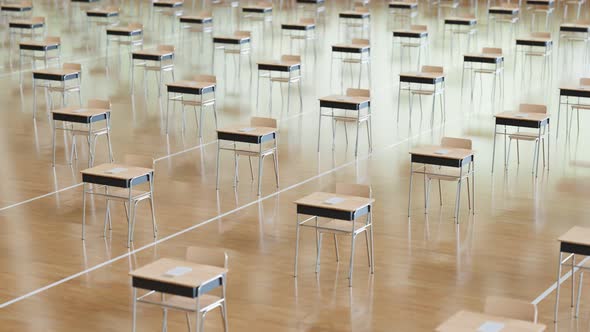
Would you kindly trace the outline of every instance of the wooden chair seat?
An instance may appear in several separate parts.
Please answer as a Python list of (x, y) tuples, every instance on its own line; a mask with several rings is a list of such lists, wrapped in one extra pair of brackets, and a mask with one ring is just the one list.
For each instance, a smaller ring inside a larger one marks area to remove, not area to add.
[(214, 104), (215, 104), (215, 98), (210, 98), (212, 99), (203, 100), (202, 102), (199, 100), (182, 100), (182, 105), (185, 106), (210, 106)]
[[(333, 219), (329, 220), (318, 220), (318, 231), (326, 233), (352, 234), (352, 222), (344, 220)], [(357, 221), (355, 223), (355, 227), (354, 231), (356, 232), (365, 227), (367, 225), (363, 222)]]
[(356, 116), (348, 116), (344, 115), (340, 116), (335, 116), (332, 118), (336, 121), (347, 122), (358, 122), (356, 121), (362, 122), (368, 120), (370, 116), (369, 114), (363, 114), (365, 115), (361, 115), (357, 118)]
[(276, 150), (273, 148), (268, 148), (270, 149), (264, 150), (261, 152), (258, 150), (242, 149), (236, 150), (236, 154), (239, 156), (258, 157), (260, 156), (263, 157), (273, 154)]
[(508, 135), (510, 139), (522, 140), (529, 141), (534, 141), (538, 139), (538, 133), (532, 133), (521, 132), (517, 133)]
[(426, 170), (429, 173), (437, 173), (435, 174), (429, 174), (425, 175), (430, 179), (432, 180), (449, 181), (455, 181), (459, 180), (460, 176), (458, 171), (454, 169), (443, 168), (433, 167), (427, 167)]
[(174, 64), (167, 64), (160, 67), (161, 66), (155, 66), (145, 65), (145, 70), (150, 71), (161, 71), (159, 70), (165, 71), (169, 71), (174, 69)]
[[(167, 295), (164, 301), (161, 300), (160, 293), (154, 293), (142, 299), (142, 302), (145, 302), (153, 304), (159, 304), (163, 306), (168, 307), (187, 312), (196, 312), (195, 304), (195, 300), (190, 298), (179, 296), (172, 295), (174, 296)], [(202, 312), (206, 309), (210, 310), (214, 307), (221, 305), (222, 299), (217, 296), (208, 294), (204, 294), (199, 297), (199, 304)]]
[[(129, 190), (127, 189), (119, 188), (121, 189), (111, 187), (110, 189), (109, 187), (109, 195), (112, 195), (117, 197), (109, 197), (109, 199), (114, 200), (116, 200), (127, 201), (129, 197)], [(131, 189), (131, 195), (132, 201), (140, 201), (146, 199), (150, 197), (150, 192), (148, 191), (136, 190)]]
[(297, 82), (300, 80), (301, 76), (297, 75), (299, 76), (287, 77), (272, 77), (270, 78), (271, 82), (290, 83), (288, 82), (294, 83), (292, 82)]
[(98, 136), (103, 135), (108, 133), (108, 132), (107, 128), (102, 128), (100, 129), (94, 130), (91, 132), (90, 133), (88, 129), (75, 129), (71, 131), (72, 135), (77, 136), (90, 136), (88, 135)]

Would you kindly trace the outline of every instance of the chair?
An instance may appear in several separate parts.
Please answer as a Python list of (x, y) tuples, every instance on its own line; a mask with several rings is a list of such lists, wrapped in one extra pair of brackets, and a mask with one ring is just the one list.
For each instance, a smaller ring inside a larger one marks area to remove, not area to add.
[[(372, 210), (367, 215), (365, 221), (357, 220), (350, 221), (334, 219), (320, 219), (317, 217), (313, 217), (299, 224), (299, 226), (310, 227), (316, 229), (316, 244), (317, 248), (316, 265), (316, 273), (319, 273), (322, 237), (324, 233), (332, 234), (334, 242), (336, 255), (336, 260), (339, 261), (339, 257), (338, 236), (351, 236), (351, 251), (349, 271), (349, 287), (352, 287), (355, 242), (358, 235), (364, 233), (365, 235), (368, 262), (371, 274), (374, 273), (373, 231), (372, 224)], [(369, 185), (336, 183), (336, 194), (372, 198), (372, 190)], [(295, 259), (297, 261), (298, 255), (297, 251)], [(300, 237), (297, 237), (297, 243)]]
[[(180, 311), (185, 313), (187, 328), (189, 332), (191, 331), (191, 315), (195, 315), (197, 311), (194, 299), (181, 296), (159, 293), (152, 291), (138, 298), (138, 302), (154, 305), (161, 307), (163, 311), (162, 331), (167, 331), (167, 318), (168, 310)], [(200, 317), (198, 331), (204, 331), (204, 321), (207, 314), (215, 309), (219, 308), (222, 320), (224, 331), (228, 331), (226, 296), (226, 289), (227, 279), (224, 275), (222, 282), (223, 284), (220, 291), (216, 289), (206, 294), (200, 294), (197, 298)], [(188, 247), (186, 253), (186, 259), (188, 262), (225, 268), (228, 269), (228, 255), (224, 250), (207, 248), (192, 247)]]
[[(252, 157), (256, 157), (259, 158), (258, 173), (258, 196), (261, 192), (261, 181), (263, 170), (263, 162), (265, 157), (272, 155), (275, 174), (275, 178), (277, 189), (279, 186), (279, 180), (277, 139), (274, 139), (272, 147), (263, 143), (258, 145), (258, 149), (252, 149), (249, 143), (247, 148), (234, 150), (235, 156), (234, 186), (237, 186), (238, 179), (238, 173), (239, 157), (244, 156), (248, 157), (252, 182), (254, 179), (252, 161)], [(256, 127), (261, 127), (278, 128), (277, 120), (272, 118), (252, 117), (250, 123), (251, 126)]]
[[(352, 111), (344, 110), (339, 114), (336, 114), (332, 117), (333, 121), (333, 138), (332, 147), (335, 148), (335, 128), (337, 123), (343, 123), (344, 125), (346, 142), (348, 145), (348, 139), (347, 124), (352, 123), (356, 124), (355, 154), (356, 157), (358, 149), (359, 128), (362, 123), (366, 123), (369, 152), (372, 152), (372, 126), (371, 110), (369, 106), (365, 109)], [(360, 89), (348, 88), (346, 92), (346, 96), (355, 97), (370, 97), (370, 90), (364, 89)]]
[[(570, 106), (572, 110), (572, 111), (576, 111), (577, 123), (577, 129), (579, 133), (580, 127), (580, 120), (579, 111), (582, 110), (590, 110), (590, 104), (585, 104), (580, 102), (580, 97), (578, 97), (578, 100), (576, 104), (571, 104)], [(579, 83), (580, 86), (590, 86), (590, 78), (580, 78)], [(571, 132), (571, 128), (573, 121), (573, 113), (571, 117), (568, 121), (568, 116), (566, 116), (566, 120), (567, 132)], [(566, 109), (566, 114), (570, 114), (569, 113)]]
[[(270, 72), (266, 75), (259, 75), (257, 82), (257, 107), (258, 109), (258, 104), (259, 86), (258, 82), (260, 77), (269, 77), (269, 111), (272, 112), (272, 89), (273, 83), (279, 83), (280, 90), (282, 95), (282, 84), (285, 83), (287, 84), (287, 113), (289, 112), (290, 104), (290, 98), (291, 84), (297, 83), (298, 87), (300, 104), (300, 110), (302, 110), (303, 103), (302, 100), (302, 92), (301, 83), (302, 75), (301, 67), (296, 71), (288, 72), (288, 76), (281, 75), (273, 77)], [(292, 62), (301, 64), (301, 57), (298, 55), (282, 55), (280, 61), (283, 62)]]
[[(471, 100), (473, 101), (474, 90), (475, 84), (476, 75), (480, 75), (480, 85), (482, 85), (481, 81), (483, 75), (493, 75), (493, 82), (491, 98), (492, 102), (495, 100), (495, 95), (497, 82), (499, 82), (501, 87), (500, 95), (503, 95), (504, 71), (504, 61), (491, 65), (487, 65), (483, 64), (478, 68), (473, 68), (473, 63), (471, 69), (470, 90)], [(501, 56), (503, 53), (501, 48), (497, 48), (484, 47), (481, 52), (484, 56), (487, 54), (497, 56)], [(463, 74), (462, 76), (461, 87), (461, 91), (463, 91)]]
[(81, 92), (82, 68), (80, 64), (74, 63), (64, 63), (62, 66), (63, 69), (69, 69), (74, 70), (79, 72), (78, 79), (63, 81), (56, 85), (49, 83), (47, 89), (49, 93), (49, 101), (50, 109), (53, 109), (53, 101), (52, 94), (57, 93), (61, 94), (62, 100), (62, 107), (67, 105), (67, 101), (66, 98), (69, 93), (77, 93), (78, 95), (79, 106), (82, 106)]
[(484, 313), (501, 317), (537, 323), (538, 311), (536, 305), (530, 302), (517, 299), (508, 298), (493, 296), (488, 296), (485, 301)]
[[(535, 167), (538, 156), (538, 148), (537, 144), (541, 144), (543, 157), (543, 165), (545, 168), (545, 145), (546, 127), (543, 127), (542, 131), (538, 130), (534, 132), (522, 132), (519, 127), (518, 132), (508, 135), (509, 139), (508, 148), (508, 155), (506, 161), (506, 170), (510, 155), (510, 151), (512, 140), (516, 140), (517, 154), (517, 160), (518, 164), (520, 163), (519, 150), (519, 141), (531, 141), (535, 143), (533, 158), (533, 174), (535, 171)], [(524, 113), (540, 113), (547, 114), (547, 108), (545, 105), (525, 104), (519, 104), (519, 112)]]
[[(184, 131), (185, 125), (185, 119), (184, 112), (186, 106), (193, 106), (196, 124), (199, 129), (199, 138), (202, 138), (203, 117), (203, 109), (207, 107), (211, 107), (212, 109), (215, 121), (215, 127), (217, 130), (218, 123), (217, 119), (216, 104), (216, 98), (215, 91), (208, 94), (201, 94), (198, 98), (187, 100), (181, 99), (183, 115), (182, 119), (183, 121), (183, 125), (182, 127)], [(216, 77), (212, 75), (197, 75), (192, 79), (197, 82), (205, 82), (212, 83), (216, 84)], [(199, 115), (197, 118), (197, 107), (201, 108), (199, 111)], [(166, 129), (168, 133), (168, 125)]]
[[(90, 123), (82, 125), (73, 124), (70, 128), (61, 127), (63, 128), (55, 127), (53, 129), (53, 166), (55, 166), (56, 142), (56, 129), (59, 129), (72, 132), (72, 145), (70, 159), (71, 164), (75, 156), (77, 160), (77, 153), (76, 136), (85, 136), (89, 144), (89, 150), (88, 167), (92, 167), (94, 163), (96, 144), (96, 139), (100, 136), (106, 136), (108, 149), (109, 160), (112, 164), (114, 160), (112, 149), (110, 134), (110, 117), (107, 117), (104, 127), (95, 128), (96, 123)], [(109, 100), (102, 100), (92, 99), (88, 101), (87, 108), (92, 109), (98, 109), (111, 110), (111, 104)]]
[[(170, 59), (159, 61), (152, 62), (148, 61), (144, 61), (133, 65), (144, 69), (144, 84), (146, 84), (146, 80), (148, 72), (154, 72), (156, 75), (158, 83), (158, 95), (161, 96), (161, 88), (163, 83), (163, 79), (162, 77), (165, 72), (170, 72), (172, 77), (172, 81), (176, 80), (175, 79), (174, 72), (174, 57), (175, 47), (172, 45), (158, 45), (156, 49), (159, 52), (173, 53), (173, 57)], [(131, 80), (132, 91), (133, 93), (134, 81), (134, 75), (132, 75), (132, 82)], [(147, 85), (144, 85), (145, 88), (147, 92)], [(133, 71), (133, 67), (131, 70)]]
[[(430, 200), (430, 196), (431, 180), (438, 180), (440, 206), (442, 206), (443, 202), (442, 196), (441, 181), (453, 182), (457, 182), (457, 188), (455, 210), (454, 218), (457, 220), (458, 218), (462, 181), (466, 180), (467, 184), (468, 204), (469, 209), (474, 213), (474, 209), (472, 207), (473, 200), (470, 185), (470, 177), (474, 171), (473, 166), (473, 162), (469, 162), (467, 171), (463, 173), (463, 169), (450, 168), (439, 166), (432, 167), (428, 166), (425, 170), (426, 191), (425, 193), (426, 211), (428, 211)], [(468, 139), (447, 137), (443, 137), (441, 143), (442, 148), (454, 148), (470, 150), (472, 149), (472, 141)]]

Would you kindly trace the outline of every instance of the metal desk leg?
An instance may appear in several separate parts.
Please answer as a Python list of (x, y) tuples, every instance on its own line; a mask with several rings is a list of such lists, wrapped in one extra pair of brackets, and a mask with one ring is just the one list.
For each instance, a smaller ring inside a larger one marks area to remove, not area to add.
[(299, 243), (300, 231), (299, 218), (299, 214), (296, 214), (296, 250), (295, 254), (294, 271), (294, 277), (297, 277), (298, 257)]
[(413, 176), (413, 164), (411, 161), (410, 166), (410, 179), (409, 190), (408, 209), (408, 217), (410, 217), (411, 201), (412, 188)]
[(84, 181), (83, 186), (83, 211), (82, 230), (82, 240), (86, 239), (85, 238), (85, 219), (86, 209), (86, 187), (87, 185)]
[(556, 288), (555, 311), (554, 309), (554, 322), (557, 322), (559, 303), (560, 284), (560, 280), (562, 269), (562, 252), (560, 251), (558, 259), (558, 266)]
[(132, 294), (133, 298), (132, 311), (132, 332), (135, 332), (136, 330), (136, 321), (137, 303), (137, 290), (134, 286)]
[(495, 123), (494, 127), (494, 131), (493, 146), (492, 164), (492, 168), (491, 172), (493, 173), (494, 169), (495, 159), (496, 141), (497, 131), (497, 126)]

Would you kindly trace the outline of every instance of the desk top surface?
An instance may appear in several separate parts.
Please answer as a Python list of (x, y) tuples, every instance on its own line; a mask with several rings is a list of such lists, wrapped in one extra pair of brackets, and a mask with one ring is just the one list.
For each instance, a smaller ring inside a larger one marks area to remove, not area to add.
[(476, 22), (477, 20), (478, 19), (474, 16), (456, 16), (452, 17), (448, 17), (444, 19), (445, 22), (450, 21), (470, 22)]
[(438, 146), (432, 146), (423, 146), (412, 148), (409, 153), (412, 155), (419, 155), (431, 157), (442, 158), (449, 159), (462, 160), (470, 156), (474, 155), (475, 151), (474, 150), (457, 148)]
[(106, 163), (100, 165), (89, 168), (81, 171), (82, 174), (87, 175), (117, 179), (128, 180), (143, 176), (154, 172), (153, 169), (110, 163)]
[(489, 9), (492, 10), (512, 10), (517, 9), (518, 11), (519, 7), (518, 4), (514, 3), (503, 3), (503, 4), (495, 6), (490, 6)]
[(2, 9), (9, 9), (7, 8), (14, 9), (26, 9), (31, 8), (33, 7), (32, 3), (24, 2), (20, 2), (22, 3), (4, 3), (0, 5)]
[(248, 36), (243, 36), (237, 35), (233, 34), (235, 35), (217, 35), (212, 38), (217, 39), (225, 39), (238, 41), (245, 40), (250, 40), (250, 37)]
[(110, 109), (89, 108), (73, 107), (68, 107), (64, 108), (58, 109), (50, 111), (53, 113), (66, 115), (73, 116), (86, 117), (90, 117), (98, 115), (107, 113), (111, 111)]
[(271, 134), (277, 132), (279, 128), (265, 127), (258, 126), (240, 125), (236, 125), (234, 126), (226, 127), (221, 129), (217, 129), (217, 132), (220, 133), (232, 134), (250, 136), (259, 137)]
[(365, 103), (370, 101), (370, 97), (358, 96), (333, 95), (330, 95), (325, 97), (319, 98), (320, 101), (329, 102), (344, 103), (353, 104), (355, 105)]
[(19, 45), (36, 46), (42, 47), (46, 47), (56, 45), (58, 45), (59, 47), (60, 43), (58, 42), (52, 42), (44, 40), (39, 41), (33, 40), (27, 40), (19, 42)]
[[(293, 202), (297, 205), (302, 205), (320, 208), (343, 211), (352, 212), (356, 211), (364, 207), (372, 204), (375, 200), (371, 198), (324, 192), (315, 192)], [(330, 204), (325, 201), (339, 197), (342, 201)]]
[(294, 66), (301, 65), (301, 62), (297, 61), (290, 61), (272, 60), (270, 61), (261, 61), (256, 63), (259, 65), (279, 66), (289, 67)]
[(579, 91), (587, 92), (590, 92), (590, 86), (582, 85), (574, 86), (576, 85), (571, 85), (569, 86), (562, 86), (558, 89), (562, 90)]
[(210, 82), (202, 82), (186, 80), (180, 80), (182, 81), (177, 81), (170, 83), (165, 84), (168, 86), (185, 88), (202, 89), (203, 89), (214, 86), (217, 84)]
[(32, 24), (30, 25), (37, 24), (44, 24), (45, 22), (41, 20), (32, 18), (28, 18), (30, 19), (11, 19), (9, 22), (9, 24)]
[(505, 57), (501, 54), (491, 53), (468, 53), (463, 56), (472, 57), (486, 58), (493, 59), (497, 59)]
[(87, 10), (87, 13), (106, 14), (119, 13), (119, 9), (115, 8), (112, 8), (106, 7), (104, 8), (95, 8)]
[(308, 23), (296, 22), (293, 22), (289, 23), (283, 23), (282, 26), (286, 26), (301, 27), (314, 27), (317, 25), (314, 23)]
[(391, 1), (390, 0), (389, 5), (397, 5), (404, 6), (402, 5), (411, 6), (417, 6), (418, 4), (418, 2), (416, 1)]
[(577, 226), (574, 226), (569, 230), (558, 238), (558, 242), (564, 242), (582, 245), (590, 246), (590, 228)]
[(342, 43), (338, 43), (340, 44), (335, 44), (331, 46), (334, 47), (345, 48), (360, 49), (370, 48), (370, 45), (364, 44), (348, 43), (350, 44)]
[(177, 5), (182, 4), (185, 2), (182, 0), (153, 0), (152, 3), (152, 4), (156, 5), (160, 4), (165, 5)]
[(160, 50), (136, 50), (138, 51), (133, 51), (132, 54), (137, 55), (157, 56), (164, 57), (162, 56), (173, 55), (174, 53), (175, 52)]
[(246, 5), (242, 6), (242, 9), (246, 9), (261, 10), (272, 10), (272, 5), (268, 4), (269, 5), (263, 4), (253, 4), (251, 5)]
[(213, 18), (213, 16), (212, 15), (198, 14), (196, 15), (184, 15), (179, 18), (184, 19), (203, 20), (208, 20)]
[(435, 79), (439, 78), (444, 77), (444, 73), (436, 72), (404, 72), (406, 73), (401, 73), (398, 75), (402, 76), (411, 77), (426, 78)]
[(524, 37), (520, 37), (516, 38), (516, 41), (523, 41), (540, 42), (551, 42), (553, 38), (549, 37), (538, 37), (530, 36), (526, 36)]
[(501, 324), (504, 326), (498, 331), (503, 332), (540, 332), (545, 331), (546, 327), (545, 325), (536, 323), (496, 316), (481, 313), (462, 310), (452, 316), (436, 328), (436, 332), (467, 332), (482, 331), (481, 327), (485, 324)]
[(505, 111), (507, 112), (502, 112), (495, 115), (496, 118), (500, 118), (517, 120), (534, 121), (543, 121), (549, 118), (551, 116), (547, 113), (527, 113), (515, 111)]
[(80, 73), (79, 72), (79, 71), (74, 69), (54, 68), (47, 68), (45, 69), (34, 70), (32, 74), (43, 74), (52, 75), (63, 76)]
[(115, 27), (111, 27), (107, 29), (107, 32), (110, 31), (126, 32), (130, 33), (138, 31), (143, 31), (143, 29), (139, 28), (135, 28), (127, 26), (117, 26)]
[(564, 23), (560, 25), (560, 27), (564, 27), (581, 28), (590, 29), (590, 22), (572, 22), (568, 23)]
[[(204, 283), (217, 278), (229, 271), (224, 268), (215, 266), (198, 264), (182, 260), (167, 258), (162, 258), (137, 269), (129, 273), (130, 277), (146, 279), (168, 284), (172, 284), (185, 287), (198, 288)], [(179, 267), (189, 268), (191, 270), (179, 276), (170, 276), (167, 272)]]

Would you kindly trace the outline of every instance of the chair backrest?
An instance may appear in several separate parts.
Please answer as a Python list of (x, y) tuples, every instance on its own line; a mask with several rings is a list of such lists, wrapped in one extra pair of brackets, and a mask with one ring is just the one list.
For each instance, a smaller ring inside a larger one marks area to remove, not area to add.
[(537, 306), (527, 301), (516, 299), (493, 296), (490, 296), (486, 298), (484, 309), (484, 313), (492, 315), (532, 322), (537, 323)]
[(367, 185), (360, 184), (338, 183), (336, 185), (336, 193), (338, 194), (354, 196), (370, 198), (372, 197), (372, 191), (371, 186)]
[(346, 96), (357, 97), (370, 97), (370, 90), (366, 89), (359, 89), (351, 88), (347, 88), (346, 92)]
[(369, 8), (360, 6), (356, 7), (354, 7), (354, 11), (358, 13), (369, 13)]
[(273, 118), (256, 117), (252, 117), (250, 122), (252, 126), (256, 126), (274, 128), (278, 128), (277, 124), (277, 120)]
[(427, 25), (411, 25), (410, 28), (410, 30), (415, 31), (427, 31)]
[(143, 24), (139, 23), (129, 23), (128, 26), (130, 29), (139, 29), (143, 30)]
[(579, 83), (582, 86), (589, 86), (590, 84), (590, 78), (580, 78)]
[(190, 246), (192, 247), (187, 247), (186, 253), (186, 257), (187, 261), (199, 264), (215, 266), (224, 268), (228, 270), (228, 256), (226, 251), (222, 249), (216, 248), (210, 248), (194, 247)]
[(169, 52), (174, 52), (175, 50), (175, 46), (171, 45), (158, 45), (157, 48), (158, 51)]
[(302, 18), (301, 20), (300, 18), (300, 23), (303, 24), (314, 24), (316, 23), (314, 18)]
[(32, 22), (39, 23), (44, 23), (45, 21), (45, 17), (32, 17), (31, 20)]
[(441, 66), (431, 66), (425, 65), (421, 67), (421, 72), (428, 73), (442, 73), (444, 72), (444, 68)]
[(469, 139), (458, 138), (448, 137), (443, 137), (441, 143), (442, 146), (445, 147), (453, 148), (468, 149), (468, 150), (472, 149), (472, 141)]
[(45, 40), (46, 42), (51, 43), (61, 44), (61, 39), (60, 37), (48, 36), (50, 37), (46, 37)]
[(105, 10), (109, 11), (113, 11), (120, 12), (120, 8), (117, 6), (109, 6), (105, 7)]
[(549, 32), (532, 32), (531, 35), (534, 38), (551, 38), (551, 33)]
[(111, 109), (111, 104), (110, 100), (91, 99), (89, 100), (88, 101), (88, 108), (105, 109)]
[(547, 108), (545, 105), (535, 104), (520, 104), (519, 107), (519, 112), (526, 113), (547, 113)]
[(298, 55), (282, 55), (281, 57), (281, 61), (286, 61), (301, 62), (301, 57)]
[(502, 55), (502, 48), (487, 47), (483, 47), (485, 48), (482, 48), (482, 53), (487, 54)]
[(250, 31), (246, 31), (240, 30), (235, 32), (235, 36), (242, 37), (251, 37), (251, 33)]
[(212, 75), (195, 75), (193, 78), (194, 81), (199, 82), (205, 82), (216, 83), (216, 76)]
[(62, 67), (64, 69), (69, 69), (76, 70), (80, 72), (81, 72), (81, 64), (75, 63), (64, 63)]
[(361, 39), (356, 38), (352, 39), (352, 44), (359, 45), (370, 45), (370, 40), (366, 39)]
[(213, 16), (213, 12), (210, 10), (203, 10), (205, 11), (200, 11), (198, 14), (199, 17), (211, 17)]

